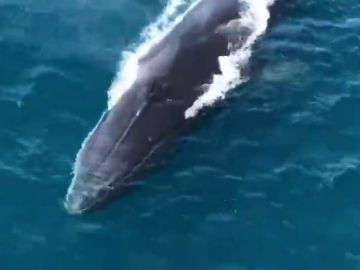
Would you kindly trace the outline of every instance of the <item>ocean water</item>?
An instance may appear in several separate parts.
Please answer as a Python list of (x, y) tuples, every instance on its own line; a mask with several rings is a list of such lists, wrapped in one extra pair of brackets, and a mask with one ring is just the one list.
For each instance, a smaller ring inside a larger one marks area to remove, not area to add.
[(71, 172), (75, 156), (83, 140), (106, 108), (108, 100), (107, 92), (117, 72), (122, 52), (138, 46), (140, 32), (161, 14), (167, 2), (158, 0), (69, 0), (55, 1), (33, 0), (0, 0), (0, 270), (80, 269), (227, 270), (360, 269), (360, 3), (356, 0), (284, 0), (273, 8), (267, 33), (256, 44), (252, 52), (249, 81), (229, 93), (190, 134), (180, 140), (171, 159), (165, 167), (148, 177), (146, 184), (127, 197), (96, 213), (82, 217), (68, 215), (62, 204), (71, 179)]

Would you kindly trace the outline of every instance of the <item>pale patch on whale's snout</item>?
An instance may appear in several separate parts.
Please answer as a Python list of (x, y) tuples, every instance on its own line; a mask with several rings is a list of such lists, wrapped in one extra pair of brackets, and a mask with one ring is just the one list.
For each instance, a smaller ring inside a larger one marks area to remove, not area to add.
[(66, 196), (64, 204), (65, 208), (70, 214), (79, 215), (86, 213), (98, 207), (108, 197), (110, 192), (112, 189), (106, 180), (102, 178), (88, 172), (76, 173), (69, 188)]

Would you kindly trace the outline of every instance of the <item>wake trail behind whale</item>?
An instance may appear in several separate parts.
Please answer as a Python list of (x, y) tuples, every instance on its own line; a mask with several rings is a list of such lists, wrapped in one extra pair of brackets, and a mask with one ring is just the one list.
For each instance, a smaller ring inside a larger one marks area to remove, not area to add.
[[(239, 36), (239, 42), (242, 45), (232, 49), (229, 43), (230, 55), (219, 57), (219, 66), (222, 74), (214, 74), (211, 84), (205, 86), (205, 90), (193, 104), (191, 107), (186, 110), (184, 116), (186, 119), (195, 117), (202, 108), (212, 105), (218, 101), (225, 98), (228, 92), (248, 80), (243, 71), (250, 59), (252, 52), (252, 48), (259, 37), (265, 33), (270, 15), (269, 8), (274, 2), (274, 0), (238, 0), (247, 7), (244, 11), (239, 11), (239, 19), (230, 22), (228, 27), (234, 27), (234, 24), (239, 27), (248, 29), (249, 33), (246, 37)], [(142, 57), (156, 44), (164, 38), (177, 24), (181, 22), (187, 13), (202, 0), (170, 0), (167, 4), (163, 12), (156, 21), (145, 28), (141, 35), (140, 41), (134, 50), (123, 51), (117, 74), (108, 92), (108, 111), (112, 108), (122, 96), (132, 85), (136, 80), (138, 73), (138, 61)]]

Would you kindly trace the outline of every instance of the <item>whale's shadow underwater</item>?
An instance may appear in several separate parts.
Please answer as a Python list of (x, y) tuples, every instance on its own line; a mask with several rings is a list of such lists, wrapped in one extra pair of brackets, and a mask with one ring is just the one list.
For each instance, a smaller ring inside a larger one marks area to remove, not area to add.
[(260, 0), (256, 1), (246, 0), (201, 0), (189, 9), (180, 22), (173, 27), (161, 40), (153, 45), (138, 61), (138, 70), (136, 79), (111, 108), (106, 111), (96, 126), (85, 140), (77, 156), (74, 168), (74, 176), (66, 197), (65, 206), (70, 214), (83, 214), (103, 207), (113, 200), (118, 199), (142, 183), (147, 174), (163, 165), (177, 139), (188, 132), (202, 120), (211, 118), (211, 114), (206, 114), (206, 107), (224, 98), (226, 92), (245, 82), (242, 77), (253, 76), (248, 73), (248, 59), (255, 41), (266, 31), (270, 13), (275, 14), (269, 24), (275, 24), (283, 10), (288, 8), (292, 3), (284, 5), (276, 4), (271, 7), (272, 0)]

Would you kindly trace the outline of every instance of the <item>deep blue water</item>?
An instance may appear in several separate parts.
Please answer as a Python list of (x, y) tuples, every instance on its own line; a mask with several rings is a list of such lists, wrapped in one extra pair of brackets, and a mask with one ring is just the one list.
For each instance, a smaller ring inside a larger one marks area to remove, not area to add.
[(106, 106), (107, 98), (106, 92), (116, 72), (121, 51), (137, 40), (140, 30), (160, 14), (165, 2), (158, 0), (69, 0), (55, 1), (33, 0), (0, 0), (0, 270), (82, 269), (221, 270), (360, 269), (360, 4), (358, 0), (301, 0), (281, 7), (274, 12), (269, 32), (257, 45), (253, 53), (251, 80), (232, 93), (204, 122), (182, 141), (166, 167), (152, 175), (145, 186), (122, 200), (95, 214), (83, 217), (74, 217), (67, 214), (62, 204), (70, 180), (73, 161), (82, 141), (97, 121)]

